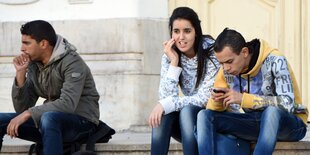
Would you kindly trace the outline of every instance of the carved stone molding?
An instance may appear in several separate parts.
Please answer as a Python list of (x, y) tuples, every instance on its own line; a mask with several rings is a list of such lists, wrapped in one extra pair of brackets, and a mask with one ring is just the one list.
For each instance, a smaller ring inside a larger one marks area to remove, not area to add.
[(208, 3), (211, 3), (215, 0), (208, 0)]
[(259, 0), (266, 4), (272, 7), (275, 7), (277, 5), (278, 1), (279, 0)]
[(40, 0), (0, 0), (0, 4), (15, 5), (22, 5), (27, 4), (34, 3)]
[[(266, 4), (270, 6), (275, 7), (278, 2), (278, 0), (258, 0), (261, 1)], [(212, 3), (216, 0), (208, 0), (208, 3)]]
[(69, 2), (69, 4), (82, 4), (89, 3), (93, 3), (93, 0), (68, 0)]

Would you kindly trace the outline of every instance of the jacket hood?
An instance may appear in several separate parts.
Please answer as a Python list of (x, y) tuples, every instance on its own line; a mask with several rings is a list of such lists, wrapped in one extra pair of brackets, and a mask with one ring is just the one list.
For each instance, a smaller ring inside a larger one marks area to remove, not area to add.
[(72, 51), (76, 51), (76, 47), (68, 42), (66, 39), (59, 35), (57, 35), (57, 41), (50, 59), (47, 65), (49, 65), (58, 60), (62, 58), (67, 54)]
[(260, 69), (263, 63), (269, 54), (275, 51), (277, 51), (277, 49), (273, 48), (270, 47), (268, 43), (264, 40), (260, 39), (259, 42), (260, 42), (259, 55), (255, 65), (251, 70), (246, 73), (241, 75), (242, 77), (246, 77), (248, 76), (252, 77), (256, 76)]

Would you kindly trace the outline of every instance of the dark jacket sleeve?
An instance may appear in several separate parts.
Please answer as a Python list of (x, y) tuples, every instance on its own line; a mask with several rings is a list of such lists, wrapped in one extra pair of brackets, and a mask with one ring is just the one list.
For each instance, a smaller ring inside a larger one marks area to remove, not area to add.
[(17, 85), (16, 79), (15, 77), (14, 82), (12, 88), (12, 92), (11, 92), (14, 108), (17, 113), (21, 113), (29, 108), (34, 106), (35, 105), (37, 100), (38, 100), (38, 96), (35, 92), (33, 85), (30, 79), (31, 78), (26, 78), (26, 80), (24, 86), (20, 88)]

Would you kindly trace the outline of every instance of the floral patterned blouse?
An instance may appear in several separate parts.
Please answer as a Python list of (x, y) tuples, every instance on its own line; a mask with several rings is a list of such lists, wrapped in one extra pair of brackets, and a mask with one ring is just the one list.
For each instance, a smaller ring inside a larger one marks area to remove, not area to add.
[[(180, 67), (171, 66), (169, 58), (165, 54), (162, 56), (161, 69), (161, 76), (159, 88), (159, 102), (164, 106), (165, 115), (175, 111), (180, 111), (184, 107), (188, 105), (193, 105), (201, 107), (204, 107), (211, 95), (211, 89), (213, 86), (215, 77), (218, 71), (220, 65), (215, 56), (213, 49), (210, 55), (210, 59), (207, 59), (205, 64), (206, 66), (205, 74), (202, 78), (198, 88), (195, 88), (197, 77), (197, 68), (198, 64), (197, 55), (195, 57), (191, 58), (186, 57), (184, 54), (181, 54), (181, 63), (182, 68)], [(204, 38), (203, 43), (203, 48), (206, 49), (214, 43), (214, 40), (208, 38)], [(179, 86), (179, 77), (182, 73), (182, 86)], [(183, 95), (179, 95), (179, 88), (182, 90)]]

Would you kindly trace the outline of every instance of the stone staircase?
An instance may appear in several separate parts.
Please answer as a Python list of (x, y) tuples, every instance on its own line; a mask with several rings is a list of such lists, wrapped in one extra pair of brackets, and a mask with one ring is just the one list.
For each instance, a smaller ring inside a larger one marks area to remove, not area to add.
[[(116, 133), (108, 143), (100, 143), (96, 144), (96, 148), (97, 155), (150, 155), (150, 150), (151, 136), (150, 132), (137, 132), (127, 131), (125, 132), (120, 132)], [(304, 139), (298, 142), (278, 142), (276, 146), (276, 151), (275, 149), (274, 155), (310, 155), (310, 132), (308, 128), (308, 133)], [(1, 155), (27, 155), (30, 145), (33, 143), (31, 142), (18, 139), (11, 139), (5, 136), (2, 150)], [(182, 155), (182, 148), (181, 144), (172, 139), (171, 140), (169, 155)], [(252, 147), (254, 149), (254, 143)]]

